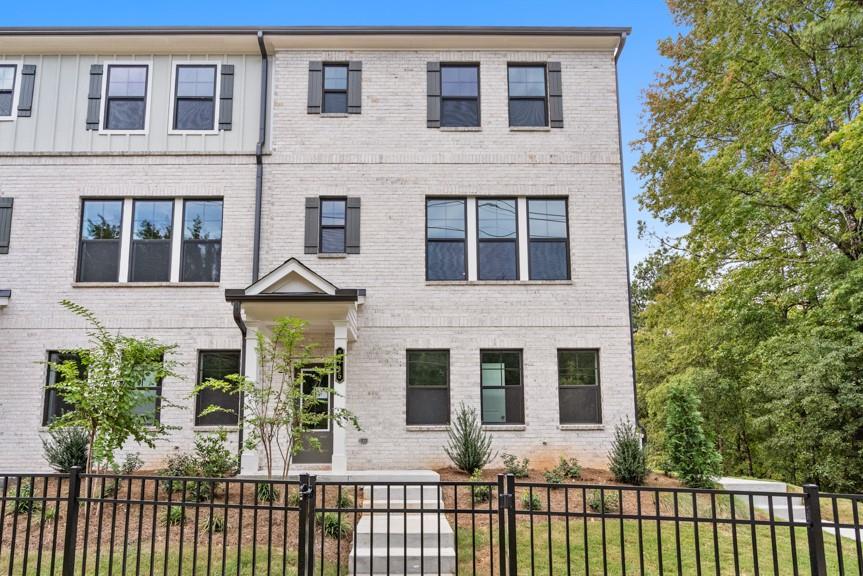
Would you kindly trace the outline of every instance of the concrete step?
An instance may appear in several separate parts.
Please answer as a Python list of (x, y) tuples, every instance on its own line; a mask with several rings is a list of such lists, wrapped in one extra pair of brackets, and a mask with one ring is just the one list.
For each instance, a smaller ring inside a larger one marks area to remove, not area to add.
[(426, 547), (437, 548), (439, 538), (441, 547), (445, 548), (455, 546), (454, 532), (444, 515), (434, 514), (389, 514), (389, 526), (386, 514), (371, 514), (365, 513), (356, 526), (357, 546), (361, 548), (369, 548), (373, 543), (375, 547), (387, 547), (387, 532), (389, 532), (389, 545), (391, 549), (396, 548), (403, 549), (407, 541), (407, 548), (418, 548), (421, 544)]
[(386, 509), (395, 510), (408, 509), (415, 510), (434, 511), (443, 508), (443, 501), (433, 500), (425, 500), (421, 502), (417, 500), (411, 500), (391, 499), (388, 503), (386, 499), (372, 501), (364, 498), (361, 507), (365, 509), (386, 510)]
[[(389, 547), (389, 561), (387, 561), (387, 546), (374, 548), (359, 547), (351, 551), (348, 561), (349, 574), (386, 574), (389, 566), (389, 574), (435, 574), (439, 571), (443, 573), (455, 573), (456, 569), (455, 552), (454, 548), (443, 548), (439, 551), (437, 547), (411, 548), (404, 549)], [(354, 562), (356, 558), (356, 572), (354, 572)]]
[(439, 493), (437, 486), (403, 485), (377, 485), (372, 488), (368, 486), (364, 486), (364, 494), (367, 498), (372, 499), (376, 502), (386, 502), (389, 496), (390, 501), (397, 500), (418, 501), (422, 500), (427, 501), (436, 501), (443, 497), (444, 492), (442, 487)]

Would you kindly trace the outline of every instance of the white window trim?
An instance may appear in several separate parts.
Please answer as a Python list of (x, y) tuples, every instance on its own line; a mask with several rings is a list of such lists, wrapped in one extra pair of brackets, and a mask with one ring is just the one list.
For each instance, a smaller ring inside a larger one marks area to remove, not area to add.
[(23, 62), (22, 58), (17, 60), (0, 60), (0, 65), (12, 65), (16, 67), (15, 78), (12, 97), (12, 105), (9, 116), (0, 116), (0, 122), (14, 122), (17, 118), (17, 112), (20, 98), (23, 66)]
[[(100, 108), (100, 122), (98, 134), (103, 135), (145, 135), (149, 134), (149, 128), (151, 109), (151, 104), (153, 89), (153, 62), (150, 60), (119, 60), (115, 61), (108, 61), (102, 62), (103, 68)], [(144, 127), (142, 130), (114, 130), (106, 128), (107, 91), (109, 82), (110, 70), (111, 66), (147, 66), (147, 72)]]
[[(220, 116), (221, 70), (222, 65), (221, 61), (203, 60), (191, 60), (187, 61), (172, 61), (171, 74), (168, 125), (168, 134), (173, 135), (217, 135), (220, 133), (219, 126)], [(176, 92), (177, 74), (177, 68), (180, 66), (215, 66), (216, 70), (214, 101), (214, 122), (212, 130), (180, 130), (174, 129), (175, 96)]]

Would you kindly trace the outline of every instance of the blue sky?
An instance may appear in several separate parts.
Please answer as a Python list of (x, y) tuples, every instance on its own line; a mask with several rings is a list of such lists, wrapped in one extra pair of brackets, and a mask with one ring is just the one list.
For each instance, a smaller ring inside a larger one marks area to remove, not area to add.
[[(92, 0), (85, 3), (53, 0), (42, 0), (36, 12), (30, 3), (6, 2), (0, 22), (1, 26), (153, 25), (520, 25), (631, 26), (633, 30), (619, 64), (622, 130), (625, 145), (637, 138), (641, 111), (641, 94), (663, 63), (656, 50), (657, 40), (674, 34), (676, 30), (663, 0), (541, 0), (525, 1), (503, 0), (439, 0), (435, 2), (420, 2), (381, 0), (330, 0), (325, 3), (288, 1), (244, 1), (210, 0), (206, 2), (183, 0), (150, 0), (141, 3)], [(630, 259), (633, 264), (650, 252), (650, 242), (637, 237), (637, 220), (646, 220), (651, 229), (663, 232), (664, 227), (639, 210), (635, 198), (640, 185), (630, 170), (638, 157), (627, 145), (624, 149), (630, 248)]]

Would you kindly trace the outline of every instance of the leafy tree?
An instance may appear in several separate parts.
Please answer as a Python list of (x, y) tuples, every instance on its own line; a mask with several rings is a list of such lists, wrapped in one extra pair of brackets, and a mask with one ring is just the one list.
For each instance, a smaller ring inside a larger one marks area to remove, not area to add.
[(668, 466), (685, 485), (692, 487), (710, 488), (721, 470), (721, 458), (703, 428), (703, 419), (699, 409), (699, 400), (691, 386), (682, 380), (673, 384), (668, 391), (666, 426), (664, 443)]
[[(320, 357), (316, 345), (305, 342), (306, 321), (292, 317), (284, 317), (276, 320), (269, 335), (260, 330), (257, 334), (257, 381), (236, 374), (227, 376), (224, 380), (210, 379), (196, 387), (195, 394), (208, 388), (240, 396), (245, 405), (243, 426), (249, 431), (245, 445), (250, 449), (262, 448), (268, 477), (272, 477), (277, 454), (281, 460), (281, 477), (288, 477), (293, 456), (304, 448), (320, 450), (320, 441), (309, 432), (329, 422), (342, 426), (350, 425), (359, 429), (356, 417), (346, 409), (325, 410), (328, 404), (327, 395), (336, 394), (335, 390), (326, 382), (335, 371), (339, 356)], [(212, 405), (204, 408), (200, 416), (220, 411), (231, 412), (223, 407)], [(308, 378), (314, 378), (314, 384), (309, 387)]]
[[(79, 428), (87, 431), (87, 470), (92, 471), (95, 463), (114, 464), (114, 453), (130, 440), (153, 447), (157, 439), (163, 437), (168, 429), (143, 408), (152, 403), (152, 396), (142, 388), (142, 383), (177, 376), (174, 370), (177, 364), (170, 357), (176, 346), (162, 344), (152, 339), (141, 339), (110, 333), (91, 311), (68, 300), (62, 300), (62, 307), (88, 321), (89, 348), (69, 350), (79, 359), (49, 364), (61, 377), (57, 383), (51, 386), (69, 407), (69, 411), (50, 422), (50, 429)], [(162, 406), (170, 405), (163, 397)]]
[(643, 485), (647, 471), (645, 452), (642, 443), (641, 435), (636, 427), (627, 417), (624, 421), (618, 423), (615, 427), (614, 439), (608, 456), (609, 464), (609, 469), (613, 474), (615, 481), (635, 485)]

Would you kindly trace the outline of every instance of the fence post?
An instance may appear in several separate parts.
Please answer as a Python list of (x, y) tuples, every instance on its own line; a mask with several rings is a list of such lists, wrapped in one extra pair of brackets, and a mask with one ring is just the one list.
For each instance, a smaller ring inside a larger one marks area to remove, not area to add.
[(517, 567), (517, 544), (516, 521), (516, 497), (515, 476), (512, 474), (506, 474), (506, 492), (507, 496), (506, 500), (507, 508), (507, 554), (508, 558), (507, 567), (507, 574), (510, 576), (516, 576), (518, 572)]
[(67, 499), (66, 519), (64, 541), (62, 572), (62, 576), (74, 576), (75, 569), (78, 517), (79, 513), (80, 467), (75, 466), (71, 468), (68, 479), (69, 483)]
[(308, 507), (306, 503), (309, 478), (309, 473), (301, 473), (299, 476), (299, 487), (298, 485), (299, 497), (298, 526), (298, 576), (307, 576), (309, 572), (306, 567), (306, 555), (308, 548), (306, 543), (308, 535), (307, 527), (308, 523), (307, 519)]
[(308, 572), (308, 576), (314, 576), (315, 546), (315, 533), (316, 511), (316, 476), (309, 476), (308, 481), (306, 500), (307, 510), (307, 527), (308, 535), (307, 540), (306, 561), (306, 565)]
[(805, 495), (804, 501), (807, 523), (807, 534), (811, 572), (813, 576), (827, 576), (822, 523), (821, 519), (820, 500), (818, 485), (807, 484), (803, 487)]
[(498, 507), (498, 545), (500, 573), (503, 576), (506, 574), (506, 544), (507, 540), (506, 535), (506, 513), (508, 506), (508, 499), (510, 495), (506, 493), (505, 474), (497, 474), (497, 481)]

